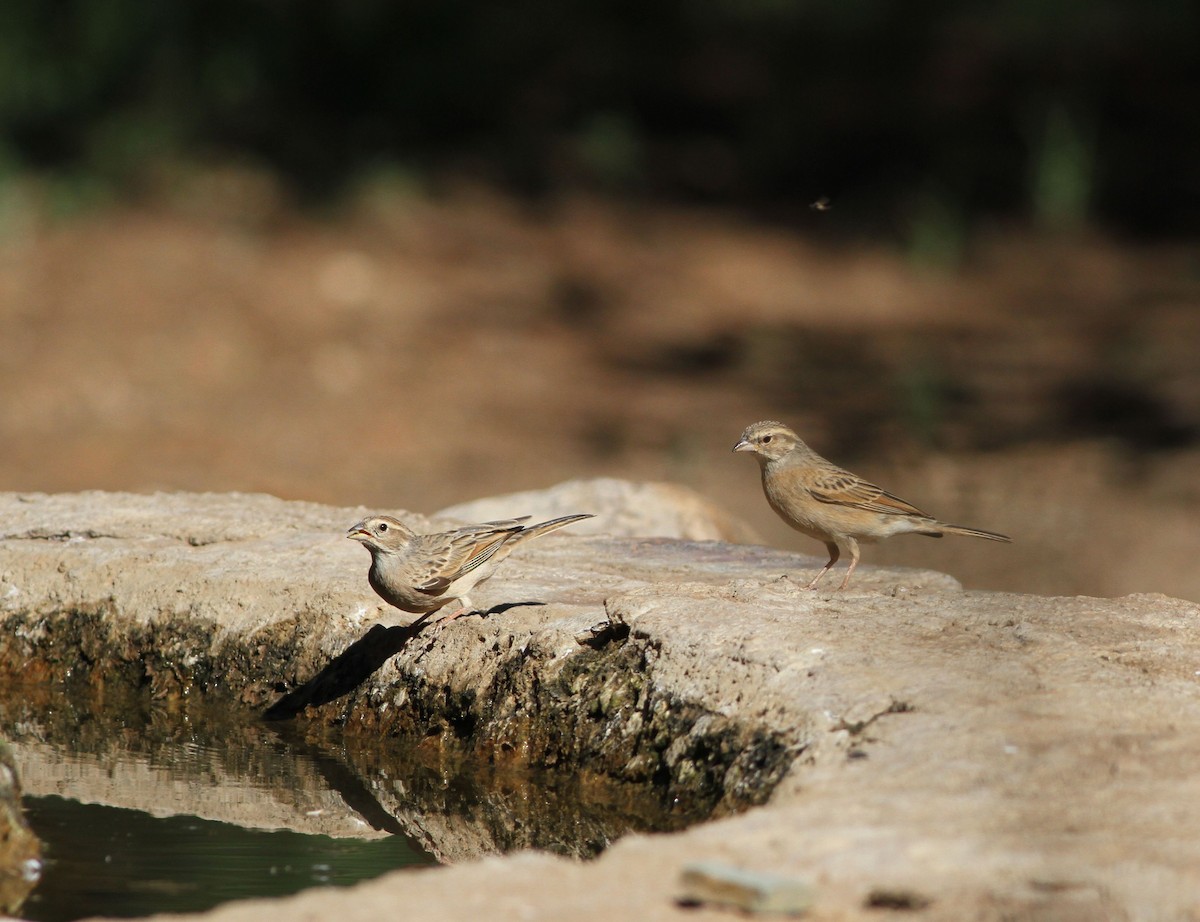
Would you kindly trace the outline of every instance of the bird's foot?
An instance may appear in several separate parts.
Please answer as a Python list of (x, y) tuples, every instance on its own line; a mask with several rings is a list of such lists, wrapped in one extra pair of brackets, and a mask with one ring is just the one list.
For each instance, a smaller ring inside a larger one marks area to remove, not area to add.
[(457, 609), (451, 613), (443, 616), (436, 621), (434, 625), (434, 630), (439, 633), (450, 623), (456, 620), (463, 615), (471, 613), (471, 609), (464, 606)]

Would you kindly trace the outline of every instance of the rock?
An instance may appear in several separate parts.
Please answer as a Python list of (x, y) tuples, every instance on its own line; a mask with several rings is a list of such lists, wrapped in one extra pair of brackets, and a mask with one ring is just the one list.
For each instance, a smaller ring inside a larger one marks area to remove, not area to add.
[(753, 544), (762, 542), (750, 526), (689, 488), (669, 483), (633, 482), (610, 478), (569, 481), (544, 490), (522, 492), (468, 502), (441, 510), (435, 517), (468, 522), (488, 521), (528, 514), (539, 520), (577, 512), (592, 512), (596, 518), (570, 526), (573, 533), (633, 537), (665, 537), (696, 541), (714, 540)]
[[(459, 619), (434, 638), (381, 606), (366, 585), (367, 554), (341, 535), (362, 513), (250, 496), (80, 494), (72, 497), (0, 496), (0, 677), (6, 686), (61, 684), (78, 700), (107, 701), (119, 689), (132, 689), (164, 708), (203, 698), (251, 721), (268, 707), (306, 733), (337, 733), (352, 749), (392, 735), (409, 736), (438, 759), (483, 759), (499, 770), (533, 763), (570, 779), (645, 786), (720, 817), (673, 835), (629, 835), (587, 864), (531, 853), (467, 861), (508, 839), (438, 825), (442, 851), (463, 863), (426, 873), (391, 875), (349, 890), (311, 891), (272, 904), (274, 917), (372, 920), (402, 904), (407, 914), (427, 919), (716, 919), (715, 911), (677, 908), (679, 869), (698, 862), (767, 870), (818, 885), (813, 918), (874, 919), (890, 907), (926, 920), (1188, 918), (1200, 888), (1200, 697), (1196, 695), (1200, 606), (1154, 594), (1104, 600), (967, 592), (941, 573), (862, 566), (848, 592), (801, 590), (821, 561), (757, 546), (555, 532), (513, 555), (479, 595), (491, 613)], [(392, 815), (420, 825), (412, 800), (396, 789), (378, 800)], [(262, 904), (230, 904), (208, 916), (224, 922), (261, 917)]]

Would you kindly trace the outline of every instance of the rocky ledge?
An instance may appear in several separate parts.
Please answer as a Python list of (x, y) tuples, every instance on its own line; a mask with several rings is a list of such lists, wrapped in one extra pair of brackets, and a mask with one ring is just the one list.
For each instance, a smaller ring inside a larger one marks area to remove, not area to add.
[[(460, 519), (591, 510), (599, 518), (524, 546), (479, 592), (491, 610), (439, 629), (411, 629), (410, 617), (382, 606), (366, 585), (367, 554), (342, 535), (366, 511), (285, 502), (261, 495), (0, 495), (0, 684), (9, 689), (55, 686), (96, 702), (132, 690), (166, 703), (197, 698), (235, 704), (250, 722), (262, 716), (367, 742), (379, 734), (411, 738), (440, 757), (546, 768), (594, 784), (652, 788), (683, 808), (718, 818), (671, 835), (630, 835), (588, 864), (534, 852), (472, 860), (431, 872), (394, 874), (348, 891), (310, 891), (273, 906), (277, 918), (375, 919), (395, 904), (425, 919), (520, 919), (705, 918), (713, 910), (680, 908), (681, 874), (699, 861), (810, 886), (813, 919), (877, 918), (890, 909), (918, 919), (1061, 919), (1188, 918), (1200, 888), (1200, 675), (1197, 605), (1157, 596), (1070, 599), (967, 592), (945, 574), (863, 567), (848, 592), (805, 592), (801, 587), (817, 560), (711, 538), (745, 536), (742, 528), (684, 490), (608, 481), (574, 485), (452, 510)], [(262, 906), (231, 904), (211, 914), (222, 920), (258, 918)], [(420, 528), (446, 524), (400, 512)], [(487, 851), (442, 849), (464, 859)]]

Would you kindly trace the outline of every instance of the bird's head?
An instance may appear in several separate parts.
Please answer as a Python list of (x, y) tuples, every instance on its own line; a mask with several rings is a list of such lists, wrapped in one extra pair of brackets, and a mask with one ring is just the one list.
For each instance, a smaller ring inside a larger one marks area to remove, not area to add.
[(740, 439), (732, 449), (736, 452), (751, 452), (758, 456), (761, 463), (778, 460), (794, 448), (803, 444), (799, 438), (789, 427), (778, 421), (769, 420), (754, 423), (745, 429)]
[(390, 516), (381, 515), (366, 518), (355, 525), (348, 531), (346, 537), (358, 541), (372, 551), (394, 552), (403, 549), (415, 534), (400, 521)]

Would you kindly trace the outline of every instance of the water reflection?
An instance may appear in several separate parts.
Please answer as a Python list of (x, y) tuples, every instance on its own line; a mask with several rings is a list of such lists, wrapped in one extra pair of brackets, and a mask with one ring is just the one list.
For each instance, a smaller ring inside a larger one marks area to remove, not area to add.
[(26, 798), (26, 816), (46, 847), (47, 859), (43, 879), (24, 905), (21, 917), (36, 922), (67, 922), (98, 913), (114, 917), (142, 916), (158, 912), (199, 912), (231, 899), (286, 895), (316, 885), (348, 885), (398, 868), (431, 863), (432, 859), (400, 835), (366, 840), (303, 834), (286, 830), (262, 831), (190, 816), (156, 817), (142, 811), (80, 802), (53, 795)]
[[(443, 763), (438, 753), (389, 739), (345, 738), (300, 722), (265, 723), (251, 712), (210, 706), (160, 708), (142, 696), (109, 697), (88, 709), (79, 698), (31, 690), (11, 691), (0, 699), (0, 734), (9, 737), (35, 830), (48, 844), (46, 875), (26, 906), (27, 918), (48, 922), (98, 914), (114, 916), (204, 908), (234, 897), (275, 895), (318, 884), (348, 882), (414, 864), (457, 861), (529, 846), (589, 858), (628, 831), (679, 829), (696, 818), (675, 814), (653, 790), (634, 789), (561, 773), (506, 773)], [(88, 905), (73, 909), (58, 896), (74, 889)]]

